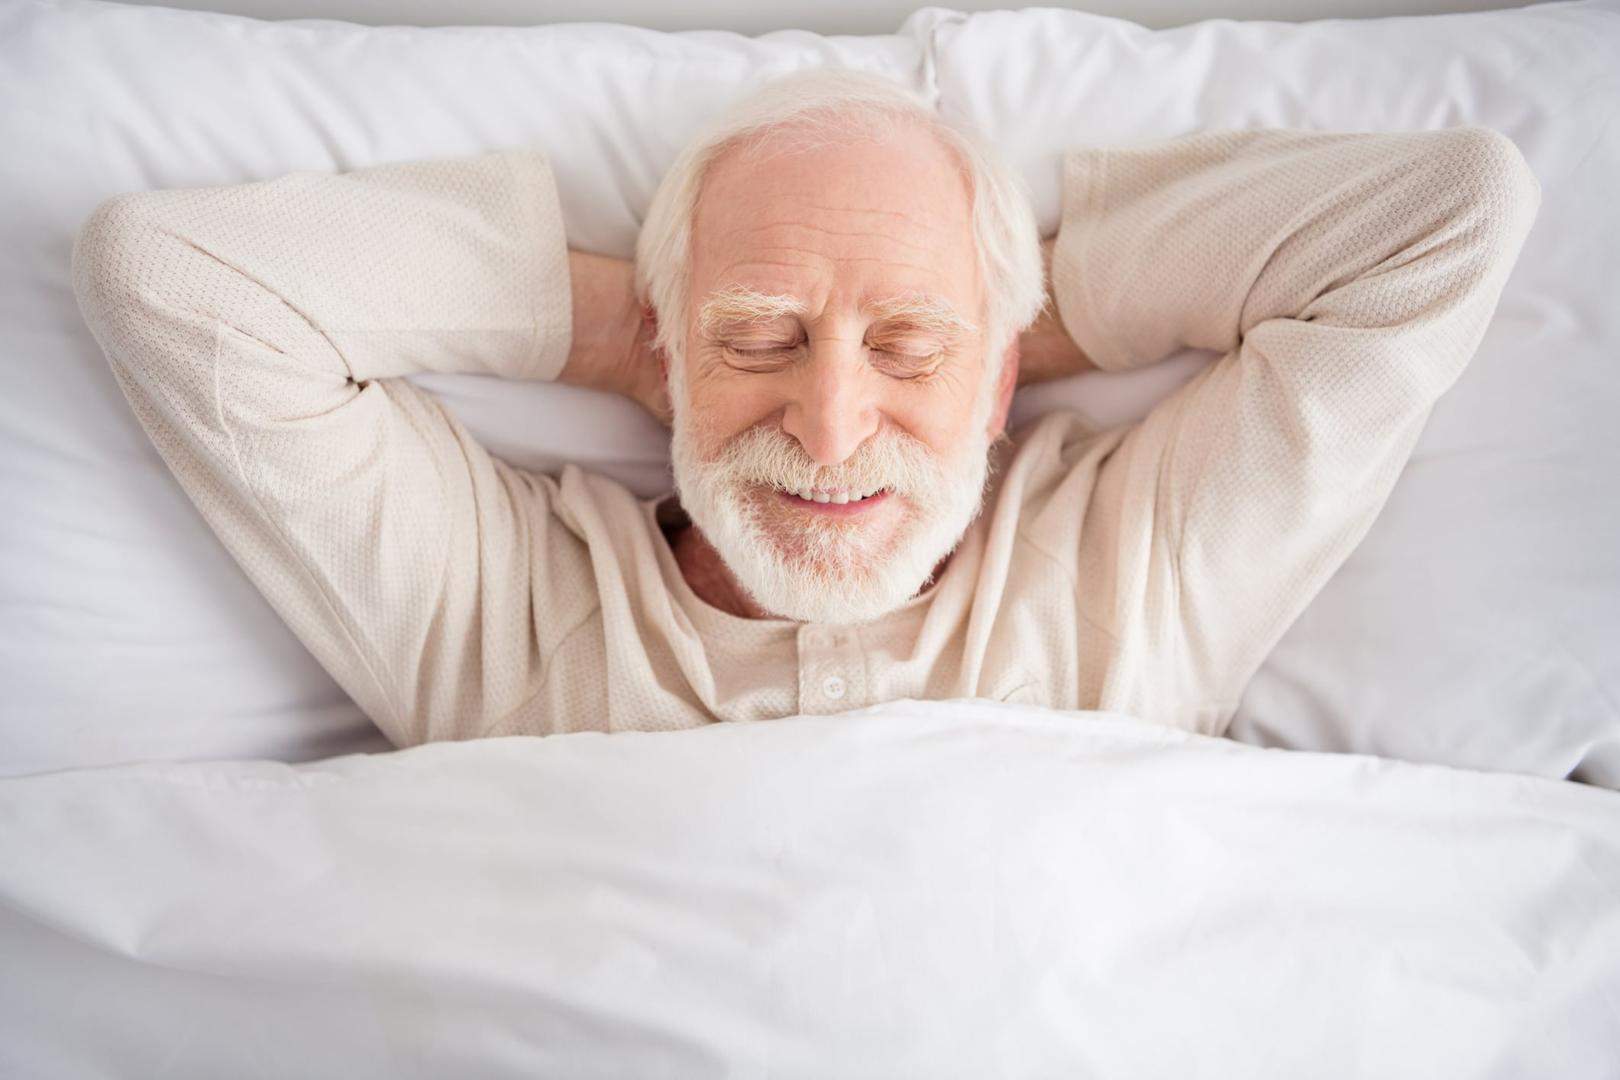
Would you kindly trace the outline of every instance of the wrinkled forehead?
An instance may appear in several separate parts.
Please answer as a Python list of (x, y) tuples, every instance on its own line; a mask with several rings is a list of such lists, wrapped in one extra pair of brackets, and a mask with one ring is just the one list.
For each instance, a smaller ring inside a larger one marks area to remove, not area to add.
[(733, 147), (721, 153), (707, 171), (693, 220), (691, 241), (693, 298), (718, 288), (741, 287), (765, 293), (789, 292), (802, 296), (813, 315), (830, 303), (856, 308), (864, 302), (903, 292), (942, 295), (972, 318), (980, 302), (970, 184), (955, 153), (921, 125), (902, 123), (886, 134), (842, 137), (806, 148), (787, 138), (780, 147)]

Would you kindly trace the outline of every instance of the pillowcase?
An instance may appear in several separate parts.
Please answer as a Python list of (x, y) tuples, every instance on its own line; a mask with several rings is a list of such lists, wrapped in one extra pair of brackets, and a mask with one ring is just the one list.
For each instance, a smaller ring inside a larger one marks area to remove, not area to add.
[[(922, 89), (922, 45), (912, 36), (826, 37), (790, 30), (752, 38), (725, 32), (662, 33), (599, 23), (516, 28), (364, 27), (326, 20), (271, 21), (89, 0), (25, 0), (0, 6), (0, 139), (12, 164), (0, 172), (0, 346), (11, 361), (0, 370), (0, 486), (10, 519), (0, 535), (0, 772), (18, 773), (146, 759), (250, 757), (304, 760), (389, 746), (262, 600), (177, 487), (128, 408), (78, 311), (68, 278), (72, 238), (100, 200), (130, 190), (246, 182), (301, 169), (337, 170), (528, 144), (544, 148), (553, 167), (572, 246), (628, 258), (659, 177), (695, 130), (748, 83), (799, 68), (837, 65), (879, 72)], [(457, 375), (427, 380), (493, 449), (519, 464), (550, 469), (569, 459), (611, 473), (647, 494), (668, 488), (667, 433), (626, 399), (565, 387)]]
[[(1025, 172), (1046, 234), (1057, 228), (1061, 153), (1067, 148), (1175, 135), (1201, 129), (1275, 126), (1330, 130), (1413, 130), (1483, 123), (1514, 139), (1543, 185), (1543, 204), (1471, 367), (1436, 407), (1406, 471), (1370, 534), (1289, 631), (1251, 681), (1228, 735), (1260, 745), (1338, 751), (1581, 779), (1620, 789), (1620, 306), (1620, 78), (1620, 4), (1608, 0), (1456, 15), (1287, 23), (1217, 20), (1156, 32), (1119, 19), (1048, 9), (978, 14), (926, 13), (941, 112), (988, 130)], [(1168, 384), (1119, 402), (1082, 377), (1022, 395), (1015, 417), (1059, 405), (1109, 414), (1143, 410), (1212, 358), (1191, 350), (1169, 362)]]

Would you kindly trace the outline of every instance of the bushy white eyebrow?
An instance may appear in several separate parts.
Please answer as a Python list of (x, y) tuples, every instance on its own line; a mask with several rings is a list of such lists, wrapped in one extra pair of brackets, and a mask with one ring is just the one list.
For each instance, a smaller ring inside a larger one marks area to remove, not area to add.
[(917, 329), (947, 335), (968, 335), (978, 330), (977, 325), (961, 316), (951, 304), (939, 297), (923, 293), (903, 293), (882, 300), (870, 301), (862, 307), (863, 312), (875, 320), (904, 322)]
[(708, 334), (718, 326), (733, 323), (751, 323), (772, 321), (784, 315), (802, 314), (807, 307), (803, 301), (785, 294), (768, 294), (747, 287), (734, 285), (723, 288), (710, 294), (700, 309), (697, 320), (699, 331)]
[[(735, 323), (760, 323), (772, 321), (786, 315), (802, 315), (808, 305), (792, 295), (766, 293), (743, 286), (723, 287), (710, 294), (700, 308), (697, 321), (699, 331), (706, 334), (723, 325)], [(977, 331), (977, 325), (961, 316), (951, 304), (939, 297), (924, 293), (908, 292), (863, 304), (863, 313), (874, 320), (904, 322), (919, 330), (949, 335), (965, 335)]]

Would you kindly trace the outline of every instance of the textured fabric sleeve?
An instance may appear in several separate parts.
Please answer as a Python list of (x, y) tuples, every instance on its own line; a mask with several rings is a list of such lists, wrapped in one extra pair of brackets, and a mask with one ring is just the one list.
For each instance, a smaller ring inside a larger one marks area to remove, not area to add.
[(1179, 685), (1183, 706), (1214, 702), (1224, 730), (1244, 685), (1277, 640), (1364, 536), (1389, 494), (1435, 402), (1456, 380), (1477, 348), (1540, 205), (1540, 185), (1511, 139), (1485, 127), (1419, 132), (1214, 131), (1126, 147), (1079, 150), (1066, 155), (1063, 221), (1054, 254), (1054, 293), (1065, 327), (1102, 369), (1119, 370), (1155, 361), (1186, 345), (1223, 354), (1125, 434), (1100, 467), (1085, 515), (1079, 583), (1085, 613), (1120, 635), (1121, 671), (1160, 672)]
[(569, 350), (571, 304), (566, 242), (550, 169), (538, 151), (520, 149), (327, 173), (302, 171), (246, 184), (133, 193), (108, 199), (83, 224), (72, 252), (73, 283), (80, 306), (138, 420), (200, 512), (266, 598), (335, 679), (398, 746), (475, 732), (534, 695), (547, 655), (590, 598), (551, 594), (546, 561), (583, 557), (552, 513), (556, 484), (491, 458), (433, 398), (398, 376), (423, 370), (548, 378), (560, 371)]

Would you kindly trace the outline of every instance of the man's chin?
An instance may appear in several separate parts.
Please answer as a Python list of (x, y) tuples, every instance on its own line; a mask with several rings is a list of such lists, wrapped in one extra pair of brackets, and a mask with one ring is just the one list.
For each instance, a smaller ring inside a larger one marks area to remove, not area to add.
[(876, 620), (909, 602), (930, 581), (933, 567), (919, 568), (900, 558), (876, 559), (858, 547), (830, 540), (819, 552), (784, 552), (771, 540), (763, 541), (771, 550), (722, 554), (731, 572), (760, 608), (780, 618), (819, 623), (858, 623)]
[[(866, 508), (837, 508), (786, 497), (773, 485), (748, 482), (729, 484), (703, 474), (684, 476), (677, 459), (677, 480), (688, 512), (737, 583), (762, 613), (799, 622), (854, 624), (874, 621), (906, 605), (926, 587), (962, 536), (979, 507), (960, 496), (970, 488), (935, 491), (921, 504), (908, 493), (892, 491)], [(982, 476), (971, 490), (982, 490)]]
[(756, 604), (774, 617), (800, 622), (836, 625), (868, 623), (881, 618), (900, 608), (916, 594), (917, 589), (880, 595), (864, 592), (853, 583), (825, 583), (815, 581), (788, 588), (772, 587), (750, 590)]

